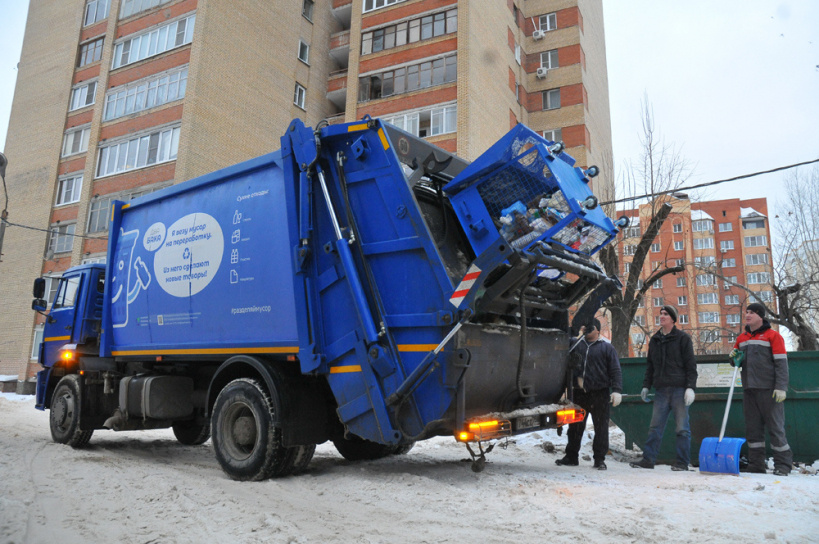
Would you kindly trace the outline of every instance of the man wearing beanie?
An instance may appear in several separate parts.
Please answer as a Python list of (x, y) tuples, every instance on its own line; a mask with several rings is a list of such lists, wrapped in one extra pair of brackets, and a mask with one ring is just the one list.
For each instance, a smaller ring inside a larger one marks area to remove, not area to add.
[(774, 462), (774, 475), (787, 476), (792, 468), (792, 452), (787, 441), (784, 426), (784, 404), (789, 378), (787, 355), (783, 337), (771, 328), (765, 317), (766, 311), (762, 304), (752, 303), (747, 306), (745, 313), (745, 330), (738, 338), (731, 355), (731, 363), (739, 350), (745, 353), (744, 362), (740, 363), (743, 391), (743, 403), (748, 449), (748, 472), (765, 473), (765, 428), (768, 430)]
[(652, 418), (641, 461), (630, 464), (635, 468), (653, 469), (658, 455), (664, 431), (669, 415), (673, 412), (676, 428), (676, 461), (671, 470), (687, 472), (690, 459), (690, 448), (691, 438), (689, 418), (689, 406), (694, 402), (697, 373), (692, 340), (688, 334), (676, 328), (677, 312), (673, 306), (667, 305), (660, 310), (660, 329), (651, 338), (649, 342), (646, 371), (641, 396), (645, 402), (651, 386), (655, 387)]

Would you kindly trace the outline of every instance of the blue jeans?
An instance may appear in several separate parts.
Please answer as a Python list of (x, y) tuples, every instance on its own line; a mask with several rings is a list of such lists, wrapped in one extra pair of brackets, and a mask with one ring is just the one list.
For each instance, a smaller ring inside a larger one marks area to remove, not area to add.
[(656, 462), (669, 414), (673, 412), (676, 428), (676, 447), (677, 463), (686, 466), (690, 463), (690, 451), (691, 437), (689, 417), (689, 411), (684, 401), (685, 387), (663, 387), (656, 389), (653, 404), (653, 413), (648, 435), (644, 449), (644, 458), (653, 464)]

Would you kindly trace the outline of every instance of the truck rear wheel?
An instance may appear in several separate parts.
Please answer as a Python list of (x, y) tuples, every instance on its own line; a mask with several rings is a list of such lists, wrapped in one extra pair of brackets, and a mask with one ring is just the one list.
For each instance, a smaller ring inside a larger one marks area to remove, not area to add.
[(397, 453), (396, 446), (386, 445), (370, 441), (351, 435), (350, 438), (342, 438), (333, 440), (334, 445), (340, 454), (346, 459), (350, 461), (373, 460), (384, 458), (392, 454)]
[(258, 381), (246, 377), (231, 381), (219, 394), (214, 405), (212, 420), (212, 440), (216, 457), (225, 472), (233, 479), (243, 481), (259, 481), (275, 476), (286, 475), (292, 471), (297, 452), (295, 448), (287, 448), (282, 445), (280, 429), (275, 426), (276, 415), (274, 405), (270, 396)]
[(201, 445), (209, 439), (211, 434), (210, 422), (206, 420), (195, 419), (186, 421), (178, 421), (173, 423), (172, 428), (174, 435), (179, 443), (186, 445)]
[(77, 448), (87, 445), (93, 433), (93, 430), (84, 431), (80, 429), (80, 416), (81, 408), (79, 379), (77, 375), (69, 375), (62, 378), (56, 388), (52, 399), (49, 418), (51, 435), (55, 442), (68, 445)]

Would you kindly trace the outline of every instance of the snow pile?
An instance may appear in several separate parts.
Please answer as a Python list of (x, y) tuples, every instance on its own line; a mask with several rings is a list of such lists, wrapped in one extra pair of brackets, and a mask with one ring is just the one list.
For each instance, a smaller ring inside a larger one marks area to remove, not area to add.
[(225, 477), (214, 458), (210, 442), (200, 446), (181, 446), (169, 430), (123, 433), (97, 430), (87, 449), (77, 450), (51, 442), (47, 413), (34, 410), (32, 396), (16, 403), (4, 394), (0, 399), (0, 543), (175, 542), (288, 543), (385, 542), (606, 542), (815, 542), (819, 531), (819, 463), (813, 464), (813, 474), (794, 473), (784, 479), (770, 474), (704, 475), (697, 472), (672, 472), (667, 465), (648, 470), (630, 468), (626, 462), (641, 455), (625, 449), (623, 433), (612, 427), (609, 471), (592, 470), (590, 431), (584, 439), (580, 467), (556, 467), (555, 460), (563, 456), (566, 438), (553, 431), (531, 433), (494, 448), (484, 472), (472, 473), (465, 448), (448, 437), (418, 443), (408, 455), (355, 464), (340, 457), (331, 444), (320, 445), (305, 475), (256, 483), (235, 482)]

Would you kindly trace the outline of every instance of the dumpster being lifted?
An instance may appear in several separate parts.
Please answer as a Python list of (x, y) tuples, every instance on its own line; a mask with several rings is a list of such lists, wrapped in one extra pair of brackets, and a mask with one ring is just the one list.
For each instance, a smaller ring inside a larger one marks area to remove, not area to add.
[[(211, 436), (218, 461), (231, 478), (256, 480), (300, 471), (306, 467), (317, 444), (330, 439), (347, 459), (371, 459), (408, 451), (414, 441), (445, 434), (479, 445), (475, 468), (481, 468), (486, 440), (570, 423), (584, 416), (578, 407), (557, 404), (566, 386), (570, 306), (587, 297), (574, 319), (587, 319), (620, 283), (609, 277), (589, 258), (614, 237), (619, 228), (601, 211), (587, 184), (597, 168), (579, 169), (561, 147), (520, 124), (471, 165), (377, 119), (310, 129), (295, 119), (282, 138), (281, 150), (130, 201), (113, 203), (107, 264), (72, 267), (63, 276), (44, 332), (36, 407), (49, 410), (53, 439), (76, 447), (86, 444), (96, 429), (129, 430), (171, 427), (181, 443), (199, 444)], [(37, 280), (34, 295), (41, 300), (43, 281)], [(34, 308), (45, 311), (46, 301), (35, 300)]]

